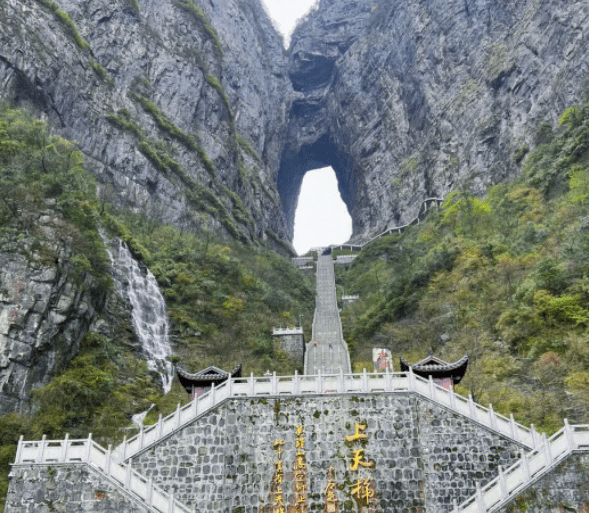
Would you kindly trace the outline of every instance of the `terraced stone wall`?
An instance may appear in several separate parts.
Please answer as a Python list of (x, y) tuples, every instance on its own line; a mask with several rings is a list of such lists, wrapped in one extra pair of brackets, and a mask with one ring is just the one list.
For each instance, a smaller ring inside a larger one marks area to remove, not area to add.
[(66, 465), (20, 466), (12, 468), (11, 485), (7, 497), (5, 513), (18, 513), (83, 512), (90, 511), (100, 513), (145, 513), (146, 511), (137, 501), (132, 499), (101, 474), (85, 464), (78, 465)]
[(589, 453), (575, 453), (568, 457), (550, 472), (517, 496), (500, 511), (500, 513), (515, 513), (519, 512), (536, 513), (559, 513), (566, 512), (589, 513)]
[(351, 396), (311, 396), (302, 398), (232, 399), (134, 458), (133, 466), (141, 473), (166, 489), (173, 489), (178, 499), (189, 505), (196, 504), (199, 511), (252, 513), (277, 502), (277, 493), (287, 509), (297, 501), (296, 484), (303, 482), (308, 511), (324, 511), (329, 472), (332, 467), (337, 508), (345, 512), (358, 511), (359, 506), (375, 506), (377, 511), (413, 512), (422, 511), (435, 512), (450, 511), (453, 499), (461, 501), (475, 493), (477, 480), (484, 484), (496, 476), (498, 465), (509, 466), (520, 456), (521, 446), (431, 402), (409, 393), (382, 394)]

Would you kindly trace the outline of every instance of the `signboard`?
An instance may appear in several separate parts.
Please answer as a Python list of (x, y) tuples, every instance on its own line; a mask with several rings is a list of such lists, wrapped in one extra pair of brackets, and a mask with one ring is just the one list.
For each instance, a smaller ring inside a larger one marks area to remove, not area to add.
[(391, 373), (393, 370), (393, 363), (391, 351), (387, 349), (377, 348), (373, 348), (373, 360), (374, 368), (375, 372), (384, 372), (387, 368)]

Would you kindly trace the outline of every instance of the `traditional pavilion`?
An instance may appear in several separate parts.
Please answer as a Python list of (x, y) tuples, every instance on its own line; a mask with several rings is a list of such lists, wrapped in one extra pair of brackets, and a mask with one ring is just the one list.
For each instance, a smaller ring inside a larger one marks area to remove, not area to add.
[(461, 381), (467, 369), (468, 363), (468, 357), (466, 354), (461, 359), (453, 363), (449, 363), (437, 358), (430, 356), (419, 362), (413, 365), (409, 364), (403, 357), (400, 357), (400, 366), (401, 372), (407, 372), (411, 369), (413, 373), (426, 379), (432, 378), (435, 383), (445, 388), (454, 390), (455, 386)]
[(234, 370), (228, 372), (214, 366), (211, 366), (194, 374), (189, 373), (177, 366), (176, 371), (181, 384), (190, 395), (192, 399), (200, 396), (207, 392), (211, 389), (213, 384), (217, 386), (226, 381), (229, 377), (234, 378), (240, 378), (242, 367), (240, 363)]

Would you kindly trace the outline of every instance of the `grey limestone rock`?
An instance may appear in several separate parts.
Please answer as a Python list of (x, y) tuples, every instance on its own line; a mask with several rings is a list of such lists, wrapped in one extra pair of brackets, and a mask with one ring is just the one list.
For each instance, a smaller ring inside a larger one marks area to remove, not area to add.
[[(58, 0), (57, 5), (72, 19), (88, 49), (81, 48), (55, 14), (35, 0), (8, 0), (0, 5), (0, 96), (34, 109), (49, 121), (54, 130), (78, 143), (98, 181), (102, 195), (117, 205), (141, 210), (147, 215), (192, 231), (201, 226), (242, 239), (265, 238), (267, 229), (285, 239), (285, 223), (275, 185), (286, 118), (285, 100), (290, 89), (282, 40), (258, 1), (224, 0), (196, 3), (191, 0), (91, 0), (87, 2)], [(176, 129), (198, 141), (199, 150), (161, 125), (138, 96), (149, 99)], [(123, 129), (111, 117), (122, 112), (138, 129)], [(158, 164), (153, 151), (165, 152), (177, 165)], [(204, 17), (192, 11), (195, 6)]]
[(63, 370), (78, 350), (81, 341), (104, 304), (105, 294), (99, 291), (91, 277), (80, 279), (79, 275), (72, 272), (72, 265), (69, 261), (73, 253), (71, 236), (68, 236), (60, 217), (50, 211), (40, 213), (29, 212), (30, 229), (24, 229), (19, 233), (4, 232), (0, 239), (0, 414), (29, 411), (30, 391), (45, 384), (59, 372)]
[(320, 0), (317, 8), (294, 31), (289, 52), (289, 70), (295, 91), (278, 185), (291, 229), (302, 177), (307, 170), (326, 165), (333, 166), (338, 177), (340, 190), (353, 218), (354, 239), (359, 240), (414, 218), (423, 199), (463, 189), (481, 195), (490, 185), (513, 178), (520, 171), (513, 154), (524, 144), (534, 147), (534, 128), (541, 122), (555, 123), (565, 108), (586, 99), (589, 64), (589, 2), (557, 0), (402, 0)]

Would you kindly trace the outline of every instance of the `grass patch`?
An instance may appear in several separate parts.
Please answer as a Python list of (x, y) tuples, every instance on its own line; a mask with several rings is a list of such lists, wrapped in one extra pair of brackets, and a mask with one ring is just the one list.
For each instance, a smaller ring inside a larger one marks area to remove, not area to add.
[(213, 28), (208, 19), (200, 7), (192, 0), (173, 0), (173, 3), (180, 8), (192, 15), (193, 17), (204, 30), (207, 35), (214, 44), (216, 51), (221, 55), (224, 53), (219, 39), (216, 30)]
[(90, 49), (89, 44), (81, 37), (75, 24), (68, 14), (60, 9), (59, 5), (51, 0), (35, 0), (41, 5), (48, 9), (60, 22), (65, 29), (67, 33), (81, 50), (86, 51)]

